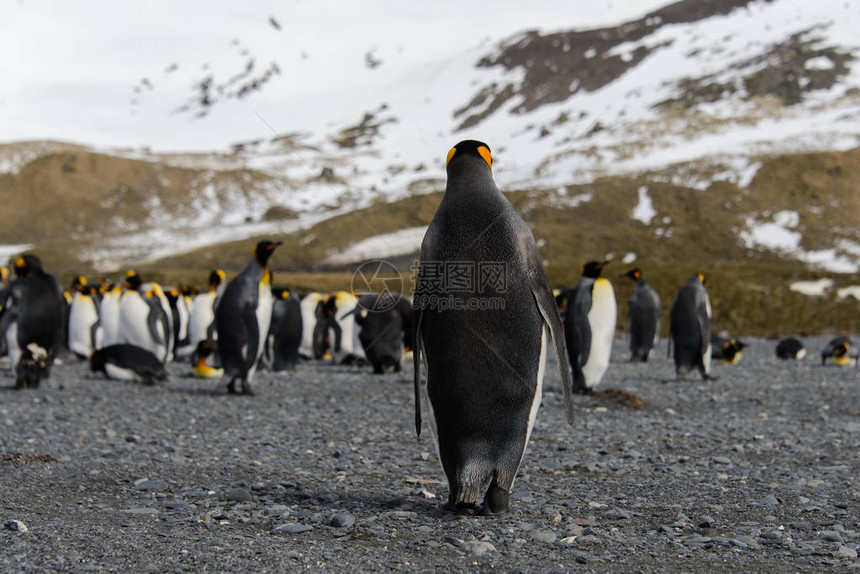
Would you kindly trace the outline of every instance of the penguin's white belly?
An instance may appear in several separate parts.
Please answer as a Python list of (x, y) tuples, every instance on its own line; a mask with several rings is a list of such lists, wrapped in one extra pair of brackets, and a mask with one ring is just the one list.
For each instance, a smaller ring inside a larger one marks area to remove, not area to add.
[(535, 393), (530, 409), (526, 436), (520, 459), (520, 464), (525, 453), (541, 402), (542, 396), (542, 384), (545, 373), (549, 335), (548, 325), (544, 324), (541, 330), (541, 344), (538, 369), (536, 379)]
[(18, 328), (17, 321), (13, 321), (8, 327), (6, 332), (7, 354), (14, 374), (22, 353), (22, 351), (19, 346), (17, 337), (18, 333)]
[[(214, 303), (216, 296), (214, 293), (204, 293), (196, 297), (190, 313), (188, 325), (188, 333), (190, 345), (195, 348), (198, 343), (207, 339), (207, 332), (209, 328), (213, 323), (215, 319), (214, 308)], [(213, 333), (213, 338), (217, 339), (217, 333)]]
[(149, 328), (148, 321), (150, 307), (138, 293), (124, 295), (121, 301), (119, 319), (119, 338), (120, 342), (131, 344), (147, 350), (151, 352), (161, 359), (164, 355), (165, 350), (163, 345), (159, 345), (153, 338)]
[(93, 333), (93, 326), (99, 322), (99, 316), (95, 304), (91, 297), (77, 293), (70, 308), (68, 323), (68, 344), (71, 351), (79, 355), (87, 357), (94, 351)]
[(259, 296), (256, 314), (259, 331), (258, 345), (255, 356), (258, 360), (264, 351), (270, 326), (274, 299), (271, 292), (271, 285), (267, 282), (260, 282), (259, 292)]
[(314, 299), (309, 299), (310, 295), (301, 301), (302, 331), (301, 343), (299, 351), (300, 355), (307, 357), (313, 357), (313, 331), (317, 321), (315, 311), (319, 301)]
[(102, 332), (103, 346), (109, 346), (120, 342), (119, 336), (120, 302), (116, 296), (106, 295), (100, 305), (100, 319)]
[[(711, 367), (711, 359), (712, 347), (709, 341), (706, 349), (703, 354), (703, 362), (704, 372), (706, 375), (710, 375)], [(710, 322), (712, 318), (712, 309), (710, 299), (706, 292), (704, 296), (707, 316)], [(702, 333), (703, 338), (707, 334)]]
[(105, 363), (105, 370), (108, 378), (116, 380), (123, 380), (140, 382), (143, 379), (136, 373), (130, 369), (118, 367), (118, 366), (111, 363)]
[(617, 317), (617, 307), (613, 287), (607, 279), (599, 278), (595, 280), (592, 292), (592, 305), (587, 317), (591, 332), (591, 347), (589, 351), (588, 361), (582, 367), (586, 386), (590, 388), (596, 386), (600, 381), (609, 365)]

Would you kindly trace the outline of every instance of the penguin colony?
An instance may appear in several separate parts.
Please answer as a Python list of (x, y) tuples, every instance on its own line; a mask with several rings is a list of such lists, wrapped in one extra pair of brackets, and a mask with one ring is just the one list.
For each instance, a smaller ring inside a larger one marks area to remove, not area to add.
[(258, 368), (271, 372), (293, 372), (300, 359), (326, 359), (336, 364), (371, 365), (375, 373), (400, 370), (403, 355), (411, 352), (411, 298), (396, 292), (385, 295), (395, 303), (385, 312), (371, 312), (379, 295), (346, 292), (298, 294), (282, 287), (273, 287), (268, 262), (280, 243), (263, 241), (254, 246), (248, 267), (228, 283), (224, 270), (212, 270), (205, 290), (184, 285), (169, 288), (147, 280), (132, 269), (114, 281), (103, 279), (90, 284), (84, 276), (74, 276), (67, 291), (63, 291), (56, 277), (45, 272), (38, 257), (30, 254), (14, 259), (15, 280), (10, 280), (7, 267), (0, 285), (0, 354), (7, 355), (16, 373), (16, 387), (36, 387), (49, 373), (55, 357), (90, 361), (91, 370), (111, 379), (153, 384), (167, 380), (166, 364), (177, 361), (190, 363), (190, 376), (221, 381), (223, 389), (232, 394), (253, 394), (252, 381)]
[[(216, 381), (228, 394), (253, 394), (252, 382), (258, 370), (293, 372), (300, 360), (325, 360), (334, 364), (370, 366), (375, 374), (401, 371), (404, 356), (414, 361), (415, 431), (420, 437), (425, 411), (449, 489), (447, 508), (460, 513), (498, 514), (508, 511), (510, 496), (540, 404), (547, 354), (553, 351), (559, 362), (567, 423), (574, 423), (573, 394), (593, 394), (608, 370), (617, 317), (615, 293), (611, 282), (601, 275), (610, 261), (585, 261), (576, 287), (550, 287), (531, 231), (493, 181), (493, 159), (488, 144), (467, 139), (448, 151), (446, 191), (422, 242), (414, 300), (402, 293), (299, 293), (274, 285), (269, 263), (280, 243), (262, 240), (253, 247), (247, 267), (229, 282), (223, 270), (212, 270), (206, 288), (161, 286), (130, 270), (117, 280), (89, 283), (83, 275), (74, 277), (67, 292), (32, 253), (13, 258), (14, 276), (0, 267), (0, 355), (8, 356), (17, 388), (37, 387), (58, 358), (89, 360), (91, 370), (112, 379), (154, 385), (167, 380), (166, 363), (180, 361), (189, 363), (189, 376)], [(670, 310), (669, 348), (679, 380), (695, 369), (705, 381), (711, 379), (711, 359), (736, 365), (746, 344), (734, 338), (711, 333), (712, 310), (705, 275), (697, 272), (679, 289)], [(634, 281), (626, 324), (630, 362), (650, 361), (661, 334), (661, 299), (636, 267), (620, 275)], [(489, 261), (498, 266), (492, 282), (471, 285), (471, 291), (438, 282), (438, 265), (479, 266)], [(860, 356), (849, 337), (836, 337), (821, 352), (822, 363), (857, 367)], [(808, 353), (800, 340), (786, 337), (775, 347), (778, 359), (802, 360)], [(468, 305), (477, 298), (498, 300), (503, 304), (475, 310)]]

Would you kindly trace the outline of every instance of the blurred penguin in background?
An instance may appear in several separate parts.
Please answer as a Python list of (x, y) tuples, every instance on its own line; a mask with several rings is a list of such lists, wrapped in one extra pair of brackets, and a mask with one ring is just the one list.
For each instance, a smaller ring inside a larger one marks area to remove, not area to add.
[(599, 384), (609, 365), (617, 318), (617, 309), (614, 290), (610, 282), (601, 276), (602, 269), (610, 262), (589, 261), (581, 269), (582, 276), (576, 287), (568, 291), (564, 323), (568, 354), (573, 373), (573, 392), (577, 394), (592, 394), (595, 387)]
[(690, 278), (681, 288), (674, 301), (670, 316), (670, 342), (674, 349), (674, 360), (677, 378), (682, 379), (691, 369), (698, 368), (704, 381), (711, 379), (710, 371), (711, 359), (711, 327), (712, 309), (706, 286), (704, 274), (698, 273)]
[(851, 366), (857, 366), (858, 362), (858, 353), (851, 351), (853, 345), (853, 341), (844, 335), (831, 339), (821, 353), (822, 361), (822, 365)]
[(712, 359), (721, 360), (727, 364), (737, 364), (742, 356), (743, 350), (747, 345), (735, 338), (712, 335), (711, 340), (711, 353)]
[(781, 359), (790, 360), (803, 360), (807, 354), (807, 350), (803, 344), (799, 339), (791, 337), (781, 339), (776, 348), (776, 356)]
[(201, 341), (217, 341), (217, 333), (215, 327), (215, 309), (218, 301), (227, 285), (224, 270), (217, 269), (210, 272), (207, 290), (198, 294), (193, 300), (189, 317), (188, 332), (189, 346), (196, 349)]
[(298, 296), (287, 289), (281, 288), (273, 288), (273, 294), (274, 298), (271, 323), (266, 351), (269, 367), (274, 372), (295, 371), (299, 357), (299, 348), (302, 342), (303, 332), (303, 320), (301, 302)]
[(9, 356), (16, 380), (16, 388), (37, 388), (42, 379), (48, 378), (58, 348), (62, 345), (63, 309), (63, 291), (57, 278), (44, 270), (40, 259), (36, 255), (28, 254), (16, 258), (14, 266), (17, 279), (10, 284), (8, 294), (2, 308), (2, 314), (6, 319), (0, 319), (4, 325)]
[(268, 263), (274, 251), (282, 242), (261, 241), (255, 245), (252, 259), (248, 266), (228, 284), (217, 306), (215, 315), (216, 329), (218, 333), (218, 352), (227, 380), (227, 392), (233, 394), (239, 393), (253, 395), (251, 384), (259, 360), (264, 350), (271, 321), (274, 298), (271, 289), (271, 274)]
[(99, 315), (100, 298), (97, 285), (88, 285), (85, 276), (75, 276), (71, 285), (72, 300), (70, 305), (67, 326), (67, 342), (69, 350), (80, 359), (88, 359), (94, 350), (101, 347), (103, 338)]
[(647, 284), (644, 274), (638, 267), (629, 271), (624, 275), (635, 282), (635, 286), (629, 302), (627, 325), (628, 342), (631, 355), (630, 362), (647, 362), (651, 356), (660, 336), (661, 309), (660, 296)]

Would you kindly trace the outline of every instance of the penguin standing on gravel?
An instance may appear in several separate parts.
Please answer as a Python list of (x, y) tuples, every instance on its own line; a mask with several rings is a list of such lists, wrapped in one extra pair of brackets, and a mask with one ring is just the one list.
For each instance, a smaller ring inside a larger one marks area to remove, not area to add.
[(111, 286), (104, 287), (99, 305), (99, 315), (102, 332), (102, 346), (109, 346), (120, 342), (120, 304), (123, 291), (123, 286), (121, 282)]
[(297, 295), (287, 289), (277, 288), (273, 290), (274, 299), (272, 317), (266, 350), (269, 360), (271, 370), (275, 372), (288, 371), (295, 371), (299, 356), (299, 347), (302, 341), (303, 329), (301, 303)]
[[(416, 430), (420, 437), (422, 393), (426, 390), (437, 449), (449, 486), (447, 508), (466, 513), (475, 511), (479, 496), (484, 492), (482, 512), (499, 514), (509, 509), (509, 497), (538, 411), (550, 336), (560, 365), (567, 365), (563, 326), (532, 233), (493, 181), (491, 151), (485, 143), (469, 140), (458, 143), (448, 154), (446, 164), (448, 178), (445, 194), (423, 239), (413, 307), (413, 351)], [(567, 421), (573, 422), (572, 382), (568, 368), (560, 369)], [(426, 375), (426, 385), (422, 384), (422, 365)]]
[(3, 309), (3, 314), (10, 313), (11, 320), (6, 333), (10, 361), (16, 377), (16, 388), (35, 388), (39, 386), (41, 379), (49, 376), (55, 353), (62, 343), (63, 308), (62, 304), (63, 296), (60, 284), (56, 277), (46, 272), (39, 257), (29, 254), (17, 258), (14, 265), (18, 279), (10, 285), (10, 292)]
[(627, 272), (624, 276), (628, 277), (636, 283), (629, 301), (627, 324), (627, 331), (629, 347), (631, 355), (630, 362), (647, 362), (651, 355), (659, 339), (660, 333), (661, 305), (659, 296), (647, 283), (643, 273), (638, 267)]
[[(250, 384), (256, 369), (257, 363), (264, 349), (272, 315), (273, 297), (271, 287), (271, 273), (267, 267), (270, 257), (281, 242), (261, 241), (255, 247), (252, 260), (246, 268), (228, 284), (216, 310), (215, 321), (218, 334), (218, 352), (228, 380), (227, 389), (229, 393), (253, 394)], [(241, 389), (236, 388), (237, 381), (241, 385)]]
[(322, 294), (318, 292), (310, 292), (301, 298), (302, 332), (302, 338), (299, 350), (299, 355), (306, 359), (320, 359), (322, 354), (315, 352), (314, 335), (318, 321), (325, 321), (321, 318), (322, 312), (321, 304), (323, 300)]
[(568, 291), (564, 323), (568, 354), (573, 372), (573, 392), (579, 394), (592, 394), (608, 368), (617, 318), (617, 306), (613, 288), (610, 282), (601, 276), (602, 268), (610, 262), (589, 261), (582, 267), (582, 275), (576, 287)]
[(216, 305), (226, 286), (226, 276), (223, 270), (217, 269), (210, 273), (208, 290), (194, 297), (188, 324), (188, 345), (196, 349), (201, 341), (217, 341), (217, 334), (215, 327), (215, 311)]
[(706, 286), (704, 274), (699, 273), (691, 277), (681, 288), (674, 301), (670, 316), (670, 342), (674, 347), (674, 362), (678, 379), (683, 378), (692, 368), (698, 368), (704, 381), (711, 379), (710, 371), (711, 355), (711, 327), (712, 309)]
[(85, 277), (77, 276), (73, 280), (71, 288), (73, 293), (69, 311), (67, 326), (67, 338), (69, 350), (79, 358), (84, 359), (88, 358), (93, 351), (102, 346), (102, 331), (99, 318), (99, 302), (98, 289), (96, 285), (87, 285)]
[(170, 342), (169, 338), (171, 329), (167, 314), (159, 298), (152, 292), (147, 293), (141, 278), (135, 271), (131, 270), (126, 273), (124, 284), (125, 290), (121, 296), (119, 306), (119, 317), (118, 342), (129, 344), (148, 350), (158, 357), (163, 363), (167, 361)]

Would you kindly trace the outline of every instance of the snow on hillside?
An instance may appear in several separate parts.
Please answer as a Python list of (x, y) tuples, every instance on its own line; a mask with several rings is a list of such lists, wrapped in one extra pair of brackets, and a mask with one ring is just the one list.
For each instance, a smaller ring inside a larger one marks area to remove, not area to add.
[[(598, 66), (614, 58), (632, 64), (619, 77), (590, 92), (571, 80), (569, 98), (521, 111), (527, 91), (542, 88), (526, 85), (529, 67), (547, 63), (527, 59), (522, 67), (477, 66), (482, 59), (512, 48), (529, 49), (529, 29), (545, 34), (629, 23), (669, 4), (667, 0), (614, 0), (609, 3), (578, 3), (562, 8), (554, 0), (482, 2), (466, 0), (451, 6), (428, 2), (403, 4), (380, 0), (359, 3), (262, 1), (248, 4), (161, 1), (144, 5), (39, 0), (0, 8), (0, 49), (22, 55), (7, 61), (0, 96), (5, 138), (77, 141), (131, 157), (218, 169), (246, 166), (262, 169), (278, 178), (280, 204), (301, 214), (285, 226), (299, 228), (348, 208), (367, 205), (375, 196), (404, 197), (418, 180), (426, 180), (425, 190), (438, 190), (444, 180), (444, 155), (459, 139), (485, 140), (493, 150), (495, 178), (502, 188), (555, 187), (590, 181), (598, 176), (660, 169), (681, 162), (702, 161), (719, 167), (717, 177), (747, 185), (759, 165), (755, 156), (780, 152), (848, 149), (860, 145), (860, 52), (860, 11), (843, 0), (755, 0), (724, 15), (662, 25), (651, 17), (649, 32), (602, 53), (589, 49), (584, 55)], [(201, 234), (199, 225), (185, 221), (183, 230), (125, 238), (118, 252), (92, 254), (93, 260), (131, 257), (143, 242), (154, 255), (193, 248), (201, 241), (220, 241), (282, 226), (260, 222), (261, 206), (216, 206), (235, 215), (233, 224)], [(860, 246), (847, 241), (837, 250), (800, 252), (800, 232), (776, 215), (773, 220), (750, 219), (739, 239), (748, 245), (793, 253), (800, 259), (845, 272), (858, 269)], [(774, 96), (758, 96), (749, 78), (781, 60), (799, 42), (811, 55), (796, 68), (803, 97), (784, 107)], [(717, 96), (673, 107), (664, 104), (714, 86), (724, 86)], [(477, 124), (458, 132), (456, 112), (470, 106), (470, 113), (491, 112)], [(658, 217), (645, 190), (632, 216), (646, 223)], [(515, 94), (498, 109), (476, 95), (498, 91), (509, 85)], [(840, 70), (838, 81), (819, 90), (810, 77)], [(0, 171), (15, 172), (28, 155), (0, 158)], [(705, 190), (710, 182), (692, 176), (686, 184)], [(591, 198), (565, 196), (557, 200), (574, 204)], [(317, 179), (326, 168), (334, 175), (329, 182)], [(550, 57), (564, 58), (565, 45)]]

